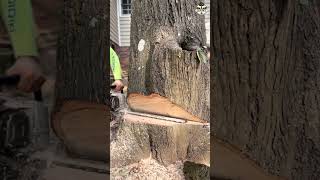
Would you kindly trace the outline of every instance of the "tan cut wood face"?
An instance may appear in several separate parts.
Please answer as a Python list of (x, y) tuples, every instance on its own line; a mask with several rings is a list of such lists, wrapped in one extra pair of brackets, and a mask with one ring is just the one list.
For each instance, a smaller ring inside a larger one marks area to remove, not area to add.
[(133, 111), (146, 113), (159, 115), (177, 118), (184, 119), (189, 121), (193, 121), (206, 123), (206, 121), (199, 118), (193, 115), (177, 105), (168, 100), (168, 99), (157, 94), (153, 94), (146, 96), (141, 94), (135, 93), (131, 93), (128, 97), (128, 104), (131, 110)]
[(63, 104), (59, 112), (55, 113), (53, 120), (54, 129), (59, 137), (63, 140), (69, 151), (73, 154), (80, 156), (86, 157), (90, 159), (99, 160), (103, 161), (106, 160), (107, 154), (106, 149), (109, 135), (107, 130), (110, 117), (109, 109), (106, 106), (102, 105), (85, 102), (77, 101), (71, 101)]

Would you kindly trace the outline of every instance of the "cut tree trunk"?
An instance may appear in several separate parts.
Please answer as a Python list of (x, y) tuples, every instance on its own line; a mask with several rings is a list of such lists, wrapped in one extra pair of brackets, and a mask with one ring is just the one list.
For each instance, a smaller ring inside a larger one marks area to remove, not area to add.
[[(230, 144), (270, 174), (291, 179), (319, 179), (320, 175), (320, 108), (319, 104), (320, 98), (319, 92), (320, 88), (318, 84), (320, 76), (320, 17), (319, 0), (302, 0), (296, 1), (280, 0), (274, 1), (270, 0), (252, 1), (226, 1), (214, 0), (211, 5), (213, 18), (213, 44), (216, 73), (216, 81), (214, 105), (215, 122), (213, 128), (214, 136), (225, 143)], [(214, 148), (213, 153), (213, 163), (217, 152)], [(213, 168), (224, 165), (217, 162)]]
[(122, 118), (122, 122), (119, 127), (117, 133), (117, 138), (111, 142), (110, 150), (112, 155), (111, 158), (111, 168), (117, 168), (140, 162), (141, 160), (150, 158), (157, 160), (162, 165), (167, 166), (175, 163), (178, 161), (188, 161), (209, 166), (210, 166), (210, 143), (209, 128), (201, 123), (194, 123), (192, 122), (184, 124), (176, 123), (177, 122), (162, 121), (155, 119), (128, 114), (125, 114)]
[(130, 98), (128, 100), (128, 104), (132, 109), (133, 111), (142, 112), (158, 115), (164, 115), (185, 120), (188, 120), (205, 123), (205, 121), (198, 118), (198, 117), (194, 116), (187, 112), (185, 110), (169, 101), (168, 99), (160, 96), (161, 95), (156, 94), (152, 94), (148, 96), (146, 96), (139, 94), (132, 94), (134, 93), (130, 94)]
[[(194, 50), (205, 45), (206, 40), (205, 31), (204, 15), (197, 14), (195, 10), (200, 1), (198, 0), (183, 0), (179, 1), (171, 0), (159, 0), (153, 1), (144, 0), (140, 1), (133, 1), (131, 25), (130, 56), (129, 79), (129, 93), (128, 100), (134, 97), (129, 95), (138, 93), (144, 95), (157, 94), (167, 99), (168, 104), (164, 106), (169, 106), (173, 103), (183, 109), (186, 116), (195, 116), (202, 120), (209, 121), (209, 63), (200, 62)], [(129, 104), (130, 108), (148, 112), (153, 111), (147, 107), (142, 108), (136, 104)], [(143, 98), (146, 104), (153, 104), (158, 102), (153, 98)], [(172, 115), (171, 110), (165, 111), (164, 109), (161, 115)]]
[(107, 43), (109, 36), (107, 31), (108, 27), (108, 1), (98, 0), (73, 0), (65, 2), (64, 11), (64, 22), (63, 31), (60, 37), (59, 43), (57, 63), (56, 100), (55, 110), (52, 121), (53, 127), (56, 133), (65, 144), (71, 154), (92, 159), (108, 161), (107, 151), (108, 149), (106, 144), (109, 140), (109, 136), (108, 132), (110, 115), (108, 107), (106, 104), (107, 100), (109, 79), (108, 80), (109, 67), (107, 61), (109, 47)]

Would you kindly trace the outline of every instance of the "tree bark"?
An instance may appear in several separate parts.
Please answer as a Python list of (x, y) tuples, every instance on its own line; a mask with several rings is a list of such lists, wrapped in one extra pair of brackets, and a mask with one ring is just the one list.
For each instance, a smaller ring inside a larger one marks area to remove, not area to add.
[(83, 0), (77, 1), (74, 0), (65, 2), (63, 31), (60, 37), (59, 42), (57, 65), (57, 85), (56, 92), (58, 105), (60, 100), (73, 99), (89, 101), (101, 104), (106, 104), (108, 92), (107, 94), (106, 92), (108, 80), (106, 71), (109, 67), (107, 61), (107, 53), (109, 49), (107, 43), (108, 38), (106, 29), (108, 25), (108, 15), (107, 8), (108, 4), (106, 1), (98, 0), (91, 1), (87, 0)]
[(318, 179), (320, 175), (320, 128), (319, 119), (320, 115), (319, 96), (320, 87), (318, 83), (320, 76), (319, 69), (320, 63), (320, 17), (319, 1), (313, 0), (287, 1), (289, 0), (236, 1), (232, 0), (222, 1), (214, 0), (211, 5), (213, 18), (213, 43), (215, 66), (217, 72), (214, 105), (215, 122), (213, 128), (216, 137), (226, 143), (231, 144), (269, 173), (275, 175), (291, 179)]
[[(204, 16), (196, 13), (196, 8), (200, 1), (198, 0), (186, 0), (176, 1), (172, 0), (158, 1), (160, 0), (152, 1), (143, 0), (141, 1), (133, 1), (131, 25), (130, 56), (129, 79), (129, 101), (130, 99), (130, 94), (137, 93), (145, 95), (149, 95), (154, 93), (166, 98), (173, 103), (182, 108), (187, 112), (203, 120), (209, 121), (209, 64), (199, 61), (194, 50), (205, 45), (206, 40)], [(163, 112), (163, 114), (170, 114), (170, 112)]]
[(109, 109), (107, 103), (109, 78), (108, 80), (109, 66), (107, 60), (109, 49), (108, 43), (109, 35), (107, 29), (109, 29), (109, 12), (109, 5), (108, 1), (98, 0), (71, 0), (64, 3), (64, 26), (59, 41), (57, 64), (56, 99), (55, 111), (53, 117), (53, 127), (57, 134), (67, 146), (68, 150), (74, 154), (90, 158), (102, 160), (107, 160), (106, 144), (109, 139), (109, 134), (105, 132), (109, 129), (108, 116), (110, 120)]
[(141, 161), (141, 160), (151, 158), (157, 160), (162, 165), (167, 166), (175, 163), (178, 161), (188, 161), (206, 165), (209, 166), (210, 158), (210, 143), (209, 128), (200, 123), (190, 123), (182, 124), (174, 122), (161, 121), (146, 117), (142, 117), (130, 114), (126, 114), (122, 117), (122, 121), (117, 132), (117, 138), (111, 142), (110, 149), (112, 155), (111, 158), (111, 168), (117, 168), (129, 165)]

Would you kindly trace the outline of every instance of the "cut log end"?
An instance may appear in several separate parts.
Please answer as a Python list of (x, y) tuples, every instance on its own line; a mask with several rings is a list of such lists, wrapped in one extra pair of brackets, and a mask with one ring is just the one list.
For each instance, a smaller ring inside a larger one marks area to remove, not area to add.
[(205, 123), (208, 121), (206, 121), (201, 119), (193, 115), (185, 110), (179, 106), (173, 103), (169, 100), (168, 99), (157, 94), (153, 94), (146, 96), (141, 94), (135, 93), (130, 93), (128, 97), (128, 104), (129, 106), (133, 111), (140, 112), (165, 116), (182, 119), (190, 121)]
[(88, 102), (80, 101), (67, 101), (62, 103), (62, 106), (58, 109), (60, 110), (53, 115), (53, 119), (52, 124), (55, 131), (57, 135), (64, 143), (71, 154), (76, 156), (103, 161), (107, 161), (107, 151), (108, 149), (106, 144), (109, 136), (107, 132), (109, 126), (107, 125), (110, 115), (109, 110), (107, 106)]

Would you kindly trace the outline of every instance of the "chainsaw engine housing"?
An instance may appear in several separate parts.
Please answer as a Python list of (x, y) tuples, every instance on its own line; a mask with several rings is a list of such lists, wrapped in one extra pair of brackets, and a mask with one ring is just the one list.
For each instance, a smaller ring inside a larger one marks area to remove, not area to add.
[(28, 116), (23, 111), (19, 110), (8, 110), (0, 113), (0, 147), (2, 150), (5, 149), (13, 149), (25, 147), (29, 142), (30, 133), (29, 120)]

